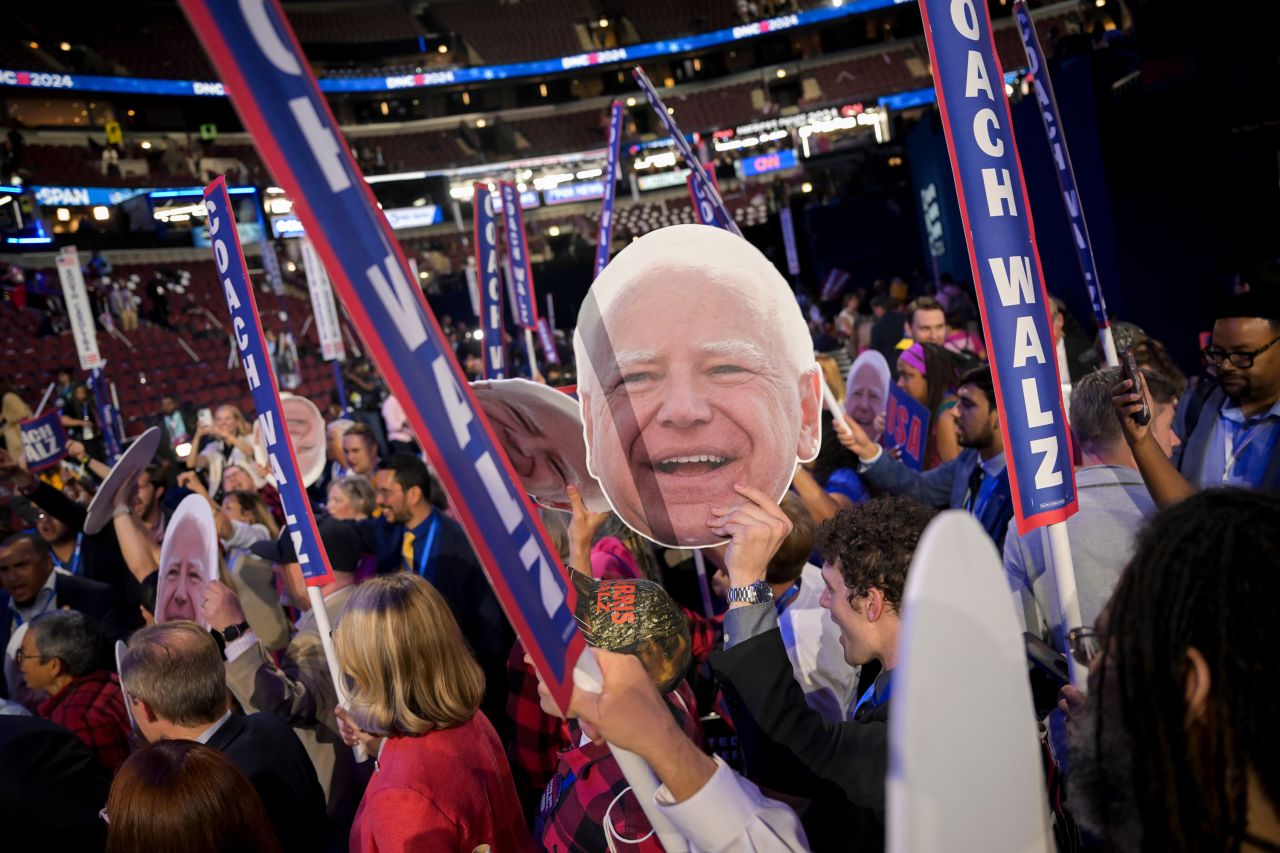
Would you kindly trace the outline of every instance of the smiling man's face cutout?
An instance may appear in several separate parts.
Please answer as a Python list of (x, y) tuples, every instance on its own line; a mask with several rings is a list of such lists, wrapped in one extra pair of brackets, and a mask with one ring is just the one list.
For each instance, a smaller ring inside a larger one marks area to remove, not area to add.
[(734, 485), (752, 486), (781, 499), (799, 462), (814, 458), (819, 444), (820, 379), (806, 325), (789, 287), (767, 259), (743, 239), (709, 226), (677, 226), (653, 232), (622, 251), (596, 281), (580, 314), (575, 342), (580, 376), (579, 390), (589, 466), (618, 515), (637, 532), (666, 546), (707, 547), (723, 541), (706, 527), (710, 508), (740, 504)]

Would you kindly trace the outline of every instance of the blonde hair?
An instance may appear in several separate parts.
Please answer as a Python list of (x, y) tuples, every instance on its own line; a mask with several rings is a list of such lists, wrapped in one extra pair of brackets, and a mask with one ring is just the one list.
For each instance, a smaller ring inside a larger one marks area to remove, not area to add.
[(371, 578), (358, 586), (349, 598), (334, 637), (339, 666), (353, 681), (349, 704), (352, 716), (361, 728), (378, 734), (415, 735), (462, 724), (475, 715), (484, 691), (484, 675), (468, 647), (450, 609), (438, 591), (424, 579), (409, 572)]

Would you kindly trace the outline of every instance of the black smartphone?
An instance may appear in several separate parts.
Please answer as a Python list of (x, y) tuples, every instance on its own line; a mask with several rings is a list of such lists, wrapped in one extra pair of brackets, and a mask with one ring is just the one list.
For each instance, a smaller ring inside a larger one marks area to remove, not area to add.
[(1120, 353), (1121, 367), (1125, 377), (1133, 383), (1133, 391), (1141, 396), (1142, 409), (1130, 415), (1137, 424), (1145, 426), (1149, 424), (1151, 419), (1151, 410), (1142, 385), (1136, 360), (1131, 349), (1125, 349)]
[(1057, 707), (1059, 689), (1069, 682), (1069, 672), (1066, 657), (1041, 639), (1030, 632), (1024, 632), (1023, 638), (1025, 644), (1033, 701), (1038, 719), (1042, 719)]

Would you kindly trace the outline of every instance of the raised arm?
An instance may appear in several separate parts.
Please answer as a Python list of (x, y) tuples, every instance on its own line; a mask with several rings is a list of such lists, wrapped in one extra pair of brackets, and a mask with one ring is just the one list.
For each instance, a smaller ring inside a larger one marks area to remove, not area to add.
[(1145, 376), (1139, 371), (1142, 388), (1140, 393), (1134, 390), (1132, 381), (1128, 379), (1123, 380), (1113, 388), (1112, 402), (1123, 433), (1153, 500), (1159, 507), (1164, 508), (1185, 498), (1197, 491), (1196, 487), (1183, 477), (1151, 434), (1149, 425), (1138, 424), (1132, 415), (1141, 410), (1143, 398), (1150, 399), (1147, 389)]

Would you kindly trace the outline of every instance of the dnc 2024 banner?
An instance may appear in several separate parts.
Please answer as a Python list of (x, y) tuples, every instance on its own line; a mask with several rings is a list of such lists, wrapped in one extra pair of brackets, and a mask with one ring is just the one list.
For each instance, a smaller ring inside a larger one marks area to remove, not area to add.
[(357, 167), (278, 1), (227, 3), (213, 0), (181, 0), (181, 5), (224, 82), (233, 103), (269, 169), (294, 202), (296, 212), (311, 236), (334, 286), (395, 397), (400, 400), (499, 599), (556, 700), (565, 708), (572, 691), (572, 670), (585, 645), (573, 617), (560, 560), (459, 367), (370, 190)]
[(1017, 525), (1020, 533), (1068, 518), (1077, 507), (1069, 435), (1061, 397), (1052, 329), (1032, 219), (987, 9), (979, 0), (922, 0), (921, 7), (942, 116), (992, 367)]

